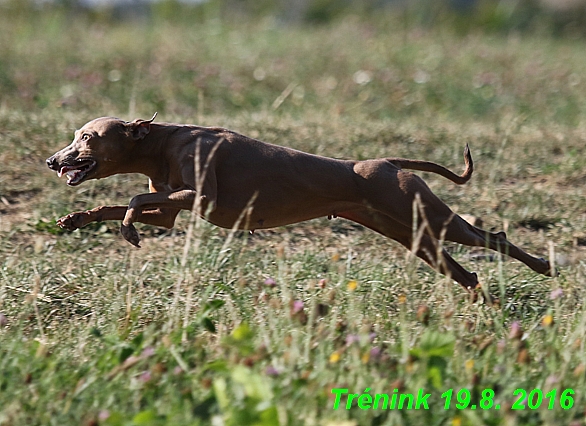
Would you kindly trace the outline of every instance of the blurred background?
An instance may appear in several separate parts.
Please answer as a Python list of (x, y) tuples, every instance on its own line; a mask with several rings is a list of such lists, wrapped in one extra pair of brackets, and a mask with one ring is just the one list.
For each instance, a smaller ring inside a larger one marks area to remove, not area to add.
[(360, 101), (366, 114), (375, 119), (415, 114), (446, 114), (454, 118), (493, 119), (507, 111), (515, 115), (533, 116), (546, 114), (559, 122), (576, 126), (582, 118), (582, 102), (575, 96), (583, 80), (577, 71), (585, 64), (571, 50), (581, 48), (586, 31), (586, 0), (291, 0), (0, 0), (0, 107), (36, 108), (57, 107), (105, 113), (152, 115), (152, 111), (205, 119), (205, 113), (225, 113), (231, 110), (288, 110), (313, 107), (343, 112), (351, 101)]
[(448, 22), (460, 31), (483, 29), (498, 31), (518, 30), (523, 31), (537, 30), (559, 34), (579, 34), (583, 32), (584, 14), (586, 7), (586, 1), (580, 0), (379, 0), (175, 0), (0, 0), (4, 13), (39, 11), (57, 8), (74, 12), (90, 14), (96, 17), (122, 19), (148, 17), (156, 14), (165, 17), (204, 17), (214, 11), (218, 13), (234, 13), (257, 17), (264, 16), (274, 16), (283, 22), (302, 24), (310, 23), (321, 24), (329, 22), (345, 14), (355, 14), (363, 16), (387, 14), (399, 15), (413, 22), (428, 26)]

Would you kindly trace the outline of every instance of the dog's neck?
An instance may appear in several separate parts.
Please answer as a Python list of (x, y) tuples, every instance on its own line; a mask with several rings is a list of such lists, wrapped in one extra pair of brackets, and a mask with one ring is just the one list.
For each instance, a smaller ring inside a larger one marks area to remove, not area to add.
[(180, 167), (178, 160), (181, 160), (176, 154), (191, 138), (178, 138), (177, 133), (186, 128), (186, 126), (163, 123), (151, 124), (149, 133), (141, 140), (137, 142), (132, 154), (132, 158), (127, 167), (128, 173), (140, 173), (147, 176), (154, 182), (166, 182), (170, 171)]

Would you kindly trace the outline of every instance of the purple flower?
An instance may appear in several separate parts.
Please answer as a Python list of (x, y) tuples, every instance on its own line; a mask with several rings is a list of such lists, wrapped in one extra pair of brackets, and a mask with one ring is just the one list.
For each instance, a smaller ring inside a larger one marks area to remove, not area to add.
[(143, 358), (147, 358), (150, 357), (155, 354), (155, 349), (151, 346), (147, 346), (149, 347), (144, 348), (141, 355)]
[(269, 376), (277, 376), (280, 374), (279, 372), (274, 366), (270, 365), (266, 367), (265, 374)]
[(266, 286), (271, 288), (276, 286), (276, 282), (273, 278), (269, 277), (265, 279), (264, 284)]
[(139, 380), (145, 383), (151, 380), (152, 377), (150, 371), (145, 371), (139, 375)]
[(560, 298), (563, 294), (563, 290), (560, 288), (558, 288), (551, 291), (550, 295), (550, 299), (553, 300)]
[(128, 368), (136, 364), (140, 359), (139, 357), (132, 355), (130, 356), (124, 360), (123, 365), (126, 368)]
[(373, 359), (378, 359), (382, 353), (382, 352), (381, 348), (377, 347), (373, 347), (370, 351), (370, 357)]
[(303, 301), (299, 300), (295, 300), (293, 303), (292, 308), (292, 313), (295, 314), (303, 310), (304, 306), (304, 305)]
[(506, 367), (503, 365), (497, 365), (493, 368), (493, 372), (498, 375), (502, 375), (501, 376), (506, 374)]
[(358, 335), (352, 334), (348, 334), (346, 337), (346, 344), (349, 346), (353, 344), (353, 343), (357, 343), (360, 341), (360, 337)]
[(515, 321), (511, 324), (510, 329), (509, 338), (512, 339), (516, 339), (520, 340), (523, 335), (523, 330), (519, 321)]
[(106, 421), (110, 416), (110, 412), (107, 410), (101, 410), (98, 415), (98, 420), (102, 421)]
[(547, 377), (545, 382), (549, 387), (553, 387), (560, 382), (560, 379), (556, 376), (552, 374)]

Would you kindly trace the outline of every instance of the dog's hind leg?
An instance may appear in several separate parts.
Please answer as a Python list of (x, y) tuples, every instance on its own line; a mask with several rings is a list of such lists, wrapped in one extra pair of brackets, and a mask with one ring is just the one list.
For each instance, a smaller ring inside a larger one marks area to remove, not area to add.
[(522, 262), (536, 272), (548, 276), (556, 275), (557, 273), (553, 271), (549, 262), (545, 259), (532, 256), (507, 240), (506, 234), (502, 232), (493, 233), (473, 226), (460, 217), (455, 215), (446, 227), (445, 239), (454, 242), (469, 246), (473, 246), (486, 247), (514, 258)]
[(434, 238), (439, 238), (445, 233), (442, 239), (469, 246), (485, 247), (508, 255), (522, 262), (535, 271), (548, 276), (552, 275), (550, 263), (543, 259), (532, 256), (508, 241), (504, 232), (491, 233), (475, 227), (469, 224), (463, 219), (452, 211), (447, 205), (436, 196), (421, 178), (411, 173), (380, 167), (374, 176), (376, 187), (395, 188), (393, 184), (397, 181), (399, 190), (391, 188), (390, 195), (381, 198), (371, 193), (368, 199), (370, 206), (378, 211), (383, 212), (398, 223), (402, 223), (404, 227), (409, 227), (413, 219), (413, 205), (418, 195), (419, 201), (415, 203), (420, 206), (418, 213), (419, 218), (421, 224), (425, 223), (428, 234)]
[(415, 247), (413, 247), (413, 230), (389, 216), (378, 211), (365, 208), (337, 213), (337, 216), (351, 220), (367, 227), (398, 242), (410, 250), (416, 249), (415, 254), (435, 269), (459, 283), (468, 291), (476, 287), (478, 280), (476, 273), (470, 272), (465, 269), (448, 254), (443, 248), (439, 247), (440, 242), (426, 234), (421, 235)]

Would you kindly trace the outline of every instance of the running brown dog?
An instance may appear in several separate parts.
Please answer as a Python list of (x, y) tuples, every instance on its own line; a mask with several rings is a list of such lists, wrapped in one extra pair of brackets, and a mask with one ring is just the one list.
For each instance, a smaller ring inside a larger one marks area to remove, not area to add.
[[(553, 272), (548, 261), (530, 255), (507, 240), (504, 232), (492, 233), (473, 226), (456, 214), (434, 194), (420, 177), (403, 169), (435, 172), (459, 185), (469, 181), (473, 171), (473, 162), (467, 145), (464, 153), (466, 168), (461, 177), (436, 163), (398, 158), (388, 158), (359, 161), (332, 159), (262, 142), (222, 128), (162, 123), (139, 119), (129, 122), (105, 116), (89, 122), (76, 132), (71, 144), (47, 159), (48, 167), (68, 177), (67, 185), (75, 186), (89, 179), (97, 179), (121, 173), (141, 173), (149, 177), (150, 193), (133, 196), (128, 206), (101, 206), (87, 211), (71, 213), (59, 219), (56, 224), (67, 230), (74, 230), (95, 221), (122, 220), (121, 233), (127, 241), (138, 247), (140, 238), (132, 223), (137, 222), (172, 228), (180, 210), (192, 210), (195, 206), (204, 218), (219, 227), (255, 230), (276, 227), (325, 216), (337, 216), (354, 221), (399, 242), (429, 264), (470, 290), (478, 284), (477, 275), (466, 270), (439, 246), (439, 238), (470, 246), (488, 247), (517, 259), (538, 273), (550, 276)], [(413, 232), (414, 205), (419, 205), (417, 212), (419, 233)], [(243, 220), (242, 212), (248, 208), (248, 213)]]

